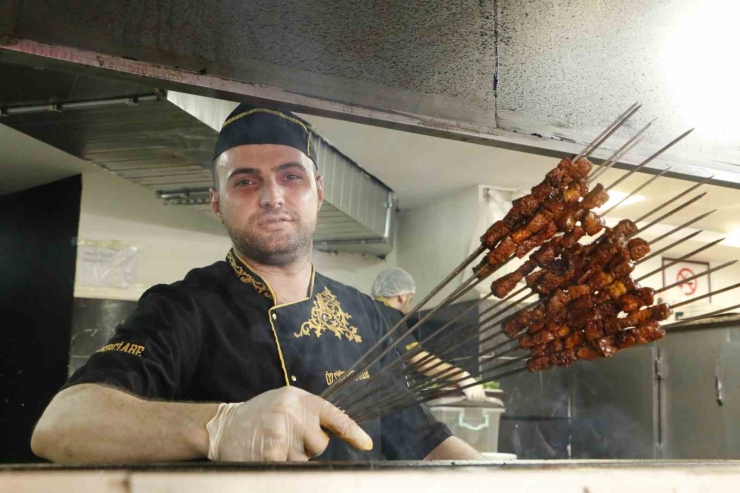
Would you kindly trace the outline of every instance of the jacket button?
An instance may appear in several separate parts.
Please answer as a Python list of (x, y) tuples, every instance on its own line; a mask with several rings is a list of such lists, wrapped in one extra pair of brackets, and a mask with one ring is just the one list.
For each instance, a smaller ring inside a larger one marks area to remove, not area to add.
[(272, 319), (275, 320), (277, 319), (277, 314), (273, 313), (272, 314)]
[(290, 375), (292, 376), (290, 377), (293, 382), (296, 382), (297, 380), (297, 379), (294, 375)]

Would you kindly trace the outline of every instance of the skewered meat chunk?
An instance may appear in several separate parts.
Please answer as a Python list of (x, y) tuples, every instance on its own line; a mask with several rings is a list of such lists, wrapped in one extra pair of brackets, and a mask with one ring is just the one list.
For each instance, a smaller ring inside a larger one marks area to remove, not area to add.
[(539, 249), (531, 254), (530, 259), (535, 262), (539, 267), (545, 267), (554, 261), (556, 254), (556, 246), (551, 242), (544, 245)]
[(545, 182), (549, 183), (552, 187), (559, 187), (563, 181), (567, 174), (563, 168), (555, 167), (546, 174), (545, 178)]
[(569, 349), (576, 348), (584, 343), (586, 339), (584, 332), (580, 331), (575, 331), (577, 332), (573, 332), (566, 337), (564, 343), (565, 348)]
[(532, 289), (539, 283), (539, 279), (546, 273), (546, 270), (540, 270), (532, 273), (525, 277), (525, 281), (528, 287)]
[(647, 255), (650, 251), (650, 247), (648, 243), (644, 240), (640, 238), (636, 238), (629, 240), (628, 245), (630, 254), (630, 258), (634, 261), (638, 261)]
[(671, 316), (673, 312), (670, 306), (662, 302), (661, 304), (650, 307), (644, 308), (629, 314), (626, 318), (619, 319), (621, 329), (637, 326), (650, 319), (654, 319), (659, 321), (664, 320)]
[(580, 298), (590, 294), (590, 287), (586, 284), (579, 284), (581, 285), (576, 285), (568, 287), (568, 293), (570, 296), (571, 300), (576, 300)]
[(569, 293), (564, 292), (560, 289), (557, 289), (550, 298), (547, 302), (547, 309), (549, 313), (553, 313), (558, 312), (564, 308), (568, 304), (571, 299)]
[(526, 334), (520, 337), (519, 340), (520, 346), (524, 348), (531, 348), (529, 347), (545, 344), (555, 339), (554, 335), (548, 331), (542, 330), (534, 334)]
[(556, 362), (557, 366), (566, 367), (570, 366), (576, 362), (578, 358), (577, 354), (575, 349), (565, 349), (556, 353), (555, 352)]
[(563, 169), (572, 179), (577, 180), (583, 178), (589, 174), (594, 164), (585, 158), (581, 158), (574, 162), (568, 159), (564, 159), (558, 164), (558, 168)]
[(493, 250), (488, 253), (488, 263), (492, 265), (497, 266), (506, 261), (516, 249), (517, 244), (513, 241), (512, 236), (508, 236)]
[(518, 269), (517, 270), (499, 278), (493, 281), (491, 285), (491, 291), (498, 299), (504, 298), (509, 292), (513, 290), (516, 285), (524, 276), (523, 272)]
[[(589, 293), (574, 300), (568, 307), (569, 310), (573, 312), (580, 312), (587, 311), (593, 308), (594, 304), (592, 295), (590, 293), (590, 287), (589, 289)], [(588, 287), (588, 285), (585, 286)]]
[(522, 258), (533, 249), (541, 245), (558, 233), (558, 229), (556, 223), (550, 222), (545, 226), (535, 235), (519, 244), (515, 253), (518, 258)]
[(596, 340), (604, 336), (605, 334), (604, 332), (603, 321), (599, 320), (590, 320), (586, 326), (585, 335), (586, 339), (591, 340)]
[(578, 202), (581, 198), (588, 193), (588, 187), (586, 183), (582, 180), (578, 180), (570, 184), (570, 185), (563, 193), (563, 203), (568, 204)]
[(605, 336), (607, 337), (602, 337), (593, 341), (594, 345), (598, 350), (602, 356), (607, 357), (611, 357), (615, 355), (619, 350), (615, 343), (615, 340), (613, 336)]
[(540, 201), (530, 194), (512, 201), (512, 209), (507, 214), (503, 221), (510, 228), (515, 226), (533, 215), (538, 209), (540, 205)]
[(586, 194), (580, 204), (583, 209), (589, 210), (601, 207), (603, 204), (607, 202), (609, 198), (608, 193), (604, 191), (604, 186), (598, 183), (593, 189)]
[(485, 279), (494, 272), (498, 267), (498, 265), (491, 264), (488, 260), (488, 258), (484, 258), (474, 269), (475, 274), (478, 279)]
[(510, 231), (509, 227), (501, 219), (489, 227), (485, 234), (481, 238), (481, 242), (489, 249), (494, 249), (498, 242), (502, 239), (508, 235)]
[(588, 211), (581, 220), (582, 227), (589, 236), (594, 236), (603, 230), (605, 226), (604, 220), (592, 211)]
[(532, 358), (526, 361), (526, 365), (527, 369), (531, 372), (536, 372), (545, 370), (553, 367), (555, 362), (551, 362), (549, 356), (544, 356), (537, 358)]
[(553, 215), (553, 217), (558, 217), (564, 211), (566, 204), (559, 200), (552, 199), (554, 200), (548, 200), (543, 203), (542, 206), (545, 210)]
[(612, 230), (612, 234), (618, 236), (625, 237), (629, 237), (635, 234), (638, 230), (636, 224), (632, 221), (628, 219), (622, 219)]
[(542, 182), (531, 189), (531, 194), (539, 203), (553, 197), (557, 190), (557, 188), (553, 186), (546, 182)]
[(619, 299), (622, 311), (629, 313), (633, 312), (644, 306), (649, 306), (653, 304), (654, 300), (654, 289), (647, 287), (649, 288), (641, 288), (637, 290), (634, 290), (623, 296)]
[(600, 271), (595, 272), (588, 281), (588, 285), (590, 286), (593, 291), (598, 291), (609, 284), (614, 281), (614, 276), (607, 272), (602, 270), (598, 270)]
[(655, 320), (662, 321), (668, 319), (673, 313), (673, 311), (669, 304), (662, 303), (651, 307), (651, 312), (652, 316)]
[(603, 320), (604, 333), (607, 335), (613, 335), (621, 331), (621, 327), (619, 321), (616, 317), (611, 317)]
[(579, 359), (590, 361), (601, 357), (600, 352), (594, 347), (590, 345), (585, 345), (577, 349), (576, 353)]
[(562, 245), (562, 250), (568, 250), (572, 249), (576, 245), (577, 245), (579, 240), (586, 234), (584, 229), (579, 226), (575, 226), (571, 231), (563, 236)]
[(548, 326), (548, 330), (553, 336), (559, 340), (567, 336), (572, 332), (569, 326), (565, 324), (559, 324), (555, 323)]
[(540, 332), (540, 331), (545, 329), (546, 325), (546, 321), (544, 320), (539, 320), (531, 322), (528, 326), (528, 330), (527, 328), (529, 334), (534, 334)]
[(621, 281), (617, 280), (608, 285), (603, 288), (610, 298), (615, 299), (619, 298), (627, 293), (626, 287), (624, 285)]

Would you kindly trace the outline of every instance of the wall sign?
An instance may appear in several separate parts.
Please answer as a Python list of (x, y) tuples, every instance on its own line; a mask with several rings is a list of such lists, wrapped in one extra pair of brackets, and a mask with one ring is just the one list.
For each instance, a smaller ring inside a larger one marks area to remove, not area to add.
[[(663, 283), (663, 287), (688, 279), (698, 274), (706, 272), (710, 267), (709, 262), (685, 261), (681, 261), (662, 270)], [(669, 299), (688, 299), (703, 295), (711, 292), (711, 273), (700, 277), (680, 284), (669, 291), (666, 294)], [(666, 266), (676, 259), (662, 258), (662, 265)], [(707, 297), (706, 301), (711, 303), (711, 297)]]

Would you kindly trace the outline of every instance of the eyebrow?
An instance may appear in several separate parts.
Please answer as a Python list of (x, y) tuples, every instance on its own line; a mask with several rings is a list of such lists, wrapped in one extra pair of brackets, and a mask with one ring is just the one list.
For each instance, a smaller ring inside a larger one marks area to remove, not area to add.
[[(234, 170), (228, 175), (227, 180), (237, 175), (261, 175), (261, 171), (256, 168), (251, 168), (246, 167), (242, 168), (238, 168)], [(282, 171), (288, 169), (298, 168), (304, 171), (307, 171), (305, 167), (299, 163), (295, 162), (290, 162), (278, 166), (273, 170), (278, 171)]]

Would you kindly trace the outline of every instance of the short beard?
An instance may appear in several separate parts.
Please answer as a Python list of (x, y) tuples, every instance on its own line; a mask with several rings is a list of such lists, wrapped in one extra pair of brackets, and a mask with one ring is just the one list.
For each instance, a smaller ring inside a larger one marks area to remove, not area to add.
[(281, 267), (289, 265), (309, 256), (312, 250), (313, 235), (315, 227), (301, 222), (295, 222), (298, 226), (294, 235), (290, 237), (286, 243), (278, 248), (270, 244), (268, 240), (250, 235), (248, 231), (232, 229), (229, 224), (224, 224), (237, 252), (260, 264)]

